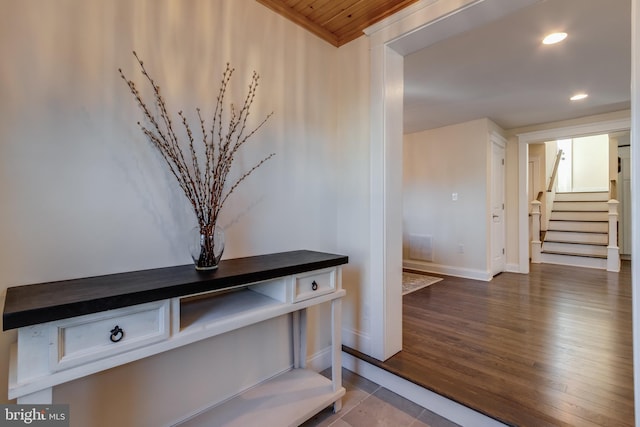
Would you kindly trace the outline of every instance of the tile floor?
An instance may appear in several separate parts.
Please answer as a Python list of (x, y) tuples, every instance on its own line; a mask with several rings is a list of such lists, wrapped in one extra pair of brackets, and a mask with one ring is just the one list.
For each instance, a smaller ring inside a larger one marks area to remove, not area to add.
[[(461, 427), (452, 422), (350, 371), (343, 369), (343, 384), (346, 390), (346, 394), (343, 398), (343, 406), (340, 412), (334, 414), (332, 408), (327, 408), (302, 425), (302, 427), (383, 427)], [(330, 378), (330, 369), (322, 373)]]

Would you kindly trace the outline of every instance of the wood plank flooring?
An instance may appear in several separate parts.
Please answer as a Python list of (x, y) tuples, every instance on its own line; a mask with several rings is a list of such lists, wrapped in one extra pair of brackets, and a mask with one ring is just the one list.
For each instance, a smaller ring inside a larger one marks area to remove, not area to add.
[(489, 282), (443, 276), (443, 281), (403, 297), (403, 351), (384, 362), (376, 362), (380, 367), (442, 395), (510, 425), (539, 427), (550, 426), (634, 426), (631, 291), (630, 264), (625, 262), (620, 273), (547, 264), (531, 264), (531, 274), (502, 273)]

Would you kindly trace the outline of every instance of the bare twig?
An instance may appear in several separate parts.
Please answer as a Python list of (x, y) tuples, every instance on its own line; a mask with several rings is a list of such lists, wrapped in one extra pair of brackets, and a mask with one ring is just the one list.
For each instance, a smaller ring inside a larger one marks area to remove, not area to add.
[(268, 114), (258, 126), (250, 131), (246, 130), (249, 113), (257, 91), (259, 76), (254, 72), (241, 108), (237, 109), (231, 104), (227, 126), (223, 126), (223, 117), (225, 97), (234, 69), (227, 65), (223, 74), (213, 113), (211, 126), (209, 131), (199, 109), (196, 108), (202, 140), (203, 150), (199, 151), (196, 147), (195, 137), (183, 111), (177, 112), (186, 134), (185, 140), (181, 141), (173, 127), (173, 121), (159, 87), (148, 73), (141, 59), (133, 52), (142, 74), (151, 86), (157, 113), (152, 112), (143, 99), (134, 82), (126, 78), (123, 72), (119, 69), (120, 75), (127, 85), (149, 125), (138, 123), (145, 136), (159, 152), (193, 208), (202, 234), (210, 233), (215, 227), (223, 205), (240, 183), (276, 153), (271, 153), (243, 174), (232, 185), (227, 187), (227, 179), (237, 151), (266, 123), (273, 113)]

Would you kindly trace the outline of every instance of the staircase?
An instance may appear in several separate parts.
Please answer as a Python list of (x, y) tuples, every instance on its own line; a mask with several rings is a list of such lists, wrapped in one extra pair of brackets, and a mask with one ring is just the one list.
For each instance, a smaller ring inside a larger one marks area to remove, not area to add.
[(607, 203), (609, 199), (609, 192), (592, 192), (576, 193), (556, 193), (547, 231), (543, 235), (540, 257), (540, 262), (603, 269), (607, 269), (609, 234), (609, 208)]

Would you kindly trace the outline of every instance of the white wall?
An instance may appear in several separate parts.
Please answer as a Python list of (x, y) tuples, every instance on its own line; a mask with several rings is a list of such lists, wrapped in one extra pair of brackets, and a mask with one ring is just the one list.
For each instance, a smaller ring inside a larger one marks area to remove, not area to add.
[[(545, 170), (543, 187), (545, 191), (547, 190), (549, 185), (557, 157), (558, 147), (557, 141), (548, 141), (544, 143), (545, 149)], [(532, 145), (530, 143), (529, 148), (531, 154)]]
[(537, 182), (533, 183), (534, 192), (535, 194), (529, 194), (528, 199), (532, 200), (538, 198), (538, 192), (544, 192), (543, 196), (540, 200), (542, 204), (541, 209), (541, 221), (542, 229), (546, 231), (546, 218), (548, 214), (546, 211), (546, 199), (545, 195), (547, 186), (546, 181), (546, 175), (549, 174), (549, 151), (546, 144), (529, 144), (529, 162), (533, 159), (538, 159), (539, 163), (539, 173), (537, 177), (538, 178)]
[[(489, 266), (487, 262), (487, 217), (488, 140), (491, 122), (485, 119), (404, 135), (403, 184), (403, 240), (404, 264), (408, 267), (463, 276), (488, 279)], [(433, 262), (419, 262), (409, 259), (409, 239), (411, 235), (425, 235), (433, 237)], [(457, 200), (452, 200), (455, 192)]]
[[(548, 191), (556, 160), (557, 159), (558, 145), (556, 140), (544, 142), (545, 152), (545, 173), (541, 178), (543, 179), (542, 188), (545, 192), (542, 199), (541, 230), (546, 231), (548, 228), (553, 205), (552, 201), (555, 200), (555, 196), (557, 185), (553, 186), (552, 187), (550, 192)], [(531, 148), (536, 144), (529, 144), (529, 149), (531, 154)], [(558, 178), (556, 178), (557, 183)]]
[[(596, 122), (628, 118), (630, 114), (629, 109), (617, 112), (587, 117), (578, 119), (547, 123), (522, 128), (512, 129), (505, 132), (509, 137), (506, 156), (506, 185), (507, 271), (519, 271), (518, 193), (518, 154), (520, 148), (517, 141), (516, 134), (582, 125)], [(434, 212), (433, 206), (439, 199), (446, 206), (452, 206), (451, 195), (453, 189), (442, 190), (438, 200), (433, 201), (429, 198), (423, 201), (407, 193), (407, 173), (428, 174), (429, 162), (437, 158), (440, 162), (443, 157), (426, 156), (426, 154), (415, 150), (411, 151), (408, 141), (413, 141), (415, 148), (420, 140), (420, 133), (405, 135), (404, 150), (405, 191), (403, 206), (405, 226), (403, 233), (403, 256), (407, 267), (408, 235), (412, 232), (419, 234), (431, 234)], [(411, 262), (411, 267), (433, 270), (441, 267), (419, 262)], [(456, 247), (449, 247), (446, 252), (454, 259), (450, 262), (455, 262), (462, 258), (461, 254), (455, 253)], [(434, 253), (436, 257), (441, 256), (443, 251), (439, 247), (440, 243), (436, 241)], [(547, 146), (554, 152), (555, 143), (551, 143)], [(456, 236), (455, 231), (451, 231), (447, 236)], [(413, 168), (416, 172), (407, 172)], [(437, 129), (439, 132), (448, 128)], [(452, 146), (443, 144), (447, 148)], [(424, 175), (421, 179), (427, 179)]]
[[(547, 150), (545, 150), (545, 144), (533, 144), (529, 146), (529, 158), (537, 158), (541, 160), (540, 169), (540, 173), (538, 181), (535, 187), (546, 190), (545, 176), (549, 173), (549, 163), (548, 159)], [(537, 194), (529, 195), (530, 198), (536, 198)]]
[(618, 181), (619, 177), (618, 176), (619, 161), (618, 160), (618, 146), (629, 142), (630, 132), (625, 135), (621, 135), (618, 133), (614, 133), (609, 135), (609, 150), (608, 154), (609, 162), (609, 182), (613, 180)]
[[(62, 2), (4, 2), (0, 22), (0, 92), (0, 290), (16, 285), (190, 263), (184, 233), (194, 224), (181, 193), (135, 124), (141, 116), (117, 71), (120, 66), (128, 76), (141, 82), (131, 51), (136, 50), (160, 85), (171, 109), (210, 108), (226, 61), (237, 68), (229, 98), (241, 99), (253, 69), (262, 76), (252, 114), (254, 123), (271, 110), (276, 114), (237, 157), (237, 165), (246, 167), (271, 151), (277, 155), (240, 186), (225, 208), (222, 220), (227, 232), (226, 258), (304, 248), (329, 251), (354, 248), (354, 259), (361, 260), (366, 241), (350, 245), (345, 237), (337, 238), (337, 230), (348, 231), (345, 209), (339, 223), (337, 204), (352, 196), (339, 179), (348, 179), (354, 192), (367, 191), (359, 169), (344, 178), (333, 172), (344, 162), (345, 151), (339, 140), (352, 144), (345, 150), (363, 154), (367, 134), (360, 123), (337, 133), (337, 50), (254, 1), (191, 0), (70, 0)], [(70, 402), (74, 426), (155, 426), (167, 423), (291, 363), (287, 337), (288, 318), (283, 318), (118, 368), (54, 388), (54, 402)], [(6, 400), (9, 343), (15, 340), (15, 332), (4, 332), (0, 337), (0, 402)], [(358, 116), (368, 105), (361, 86), (354, 91), (353, 120), (366, 120), (369, 115)], [(356, 289), (366, 269), (348, 267), (346, 286)], [(327, 341), (326, 331), (312, 338), (310, 356), (323, 349)], [(361, 237), (363, 231), (356, 228), (351, 237)], [(367, 51), (361, 42), (353, 51)], [(360, 322), (346, 316), (356, 327)], [(360, 84), (353, 73), (350, 81)], [(272, 344), (277, 350), (265, 351)]]
[(594, 135), (592, 136), (574, 138), (572, 146), (573, 152), (573, 191), (609, 191), (609, 153), (610, 149), (608, 135)]

